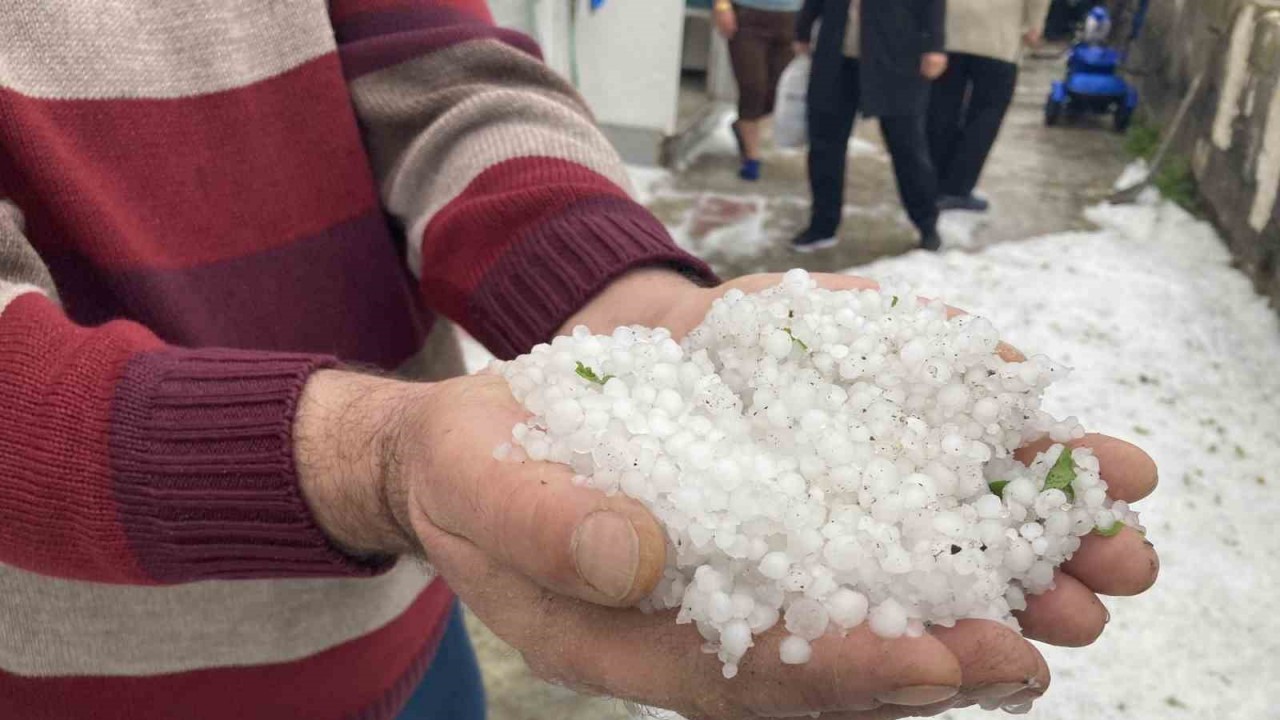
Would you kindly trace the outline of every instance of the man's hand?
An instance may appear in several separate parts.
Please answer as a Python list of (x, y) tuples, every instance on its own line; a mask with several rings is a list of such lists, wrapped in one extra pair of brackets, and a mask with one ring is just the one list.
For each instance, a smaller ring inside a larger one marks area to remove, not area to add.
[(1030, 48), (1036, 48), (1040, 46), (1043, 36), (1042, 30), (1037, 28), (1032, 28), (1024, 33), (1023, 38), (1022, 38), (1025, 45)]
[(732, 5), (726, 2), (717, 2), (714, 7), (713, 14), (713, 18), (718, 31), (726, 40), (730, 40), (736, 35), (738, 28), (736, 14)]
[[(832, 718), (898, 718), (979, 702), (1016, 705), (1035, 699), (1049, 684), (1049, 671), (1039, 653), (1020, 635), (992, 621), (964, 621), (949, 629), (935, 628), (921, 638), (880, 639), (863, 627), (847, 636), (816, 640), (812, 662), (801, 666), (781, 665), (777, 647), (786, 633), (779, 627), (759, 638), (734, 681), (723, 680), (717, 659), (700, 651), (704, 641), (692, 626), (674, 624), (674, 613), (645, 614), (627, 607), (653, 590), (665, 562), (665, 534), (639, 502), (574, 486), (570, 468), (549, 463), (497, 461), (492, 450), (509, 440), (511, 427), (525, 415), (499, 376), (481, 375), (427, 385), (323, 371), (312, 378), (304, 394), (295, 429), (303, 491), (319, 522), (346, 550), (369, 554), (424, 553), (471, 609), (498, 635), (517, 648), (540, 676), (584, 690), (674, 709), (696, 720), (799, 716), (818, 711)], [(1094, 593), (1125, 595), (1143, 591), (1153, 582), (1159, 565), (1154, 552), (1137, 532), (1127, 529), (1110, 539), (1091, 535), (1058, 574), (1056, 590), (1031, 599), (1020, 619), (1028, 637), (1064, 645), (1087, 645), (1101, 632), (1107, 613)], [(573, 319), (604, 333), (621, 324), (665, 325), (679, 337), (698, 324), (715, 298), (733, 286), (749, 292), (775, 285), (781, 276), (753, 276), (713, 289), (700, 288), (672, 272), (638, 271), (618, 280)], [(1155, 466), (1142, 450), (1118, 440), (1093, 435), (1079, 443), (1094, 449), (1114, 497), (1134, 502), (1155, 488)], [(825, 274), (818, 282), (833, 289), (874, 287), (868, 280)]]
[(935, 52), (922, 54), (921, 67), (921, 74), (930, 81), (935, 80), (940, 77), (946, 71), (948, 64), (948, 58), (945, 53)]

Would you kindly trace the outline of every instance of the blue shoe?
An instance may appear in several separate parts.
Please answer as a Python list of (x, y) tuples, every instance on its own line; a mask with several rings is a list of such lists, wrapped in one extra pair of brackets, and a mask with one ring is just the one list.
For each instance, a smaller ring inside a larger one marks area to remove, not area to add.
[(761, 161), (753, 159), (745, 159), (742, 163), (739, 176), (742, 180), (752, 182), (759, 181), (761, 174)]

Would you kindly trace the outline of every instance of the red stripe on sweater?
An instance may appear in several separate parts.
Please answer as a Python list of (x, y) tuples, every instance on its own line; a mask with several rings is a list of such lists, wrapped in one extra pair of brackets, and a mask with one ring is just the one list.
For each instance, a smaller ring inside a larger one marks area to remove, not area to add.
[(0, 417), (0, 486), (0, 561), (33, 572), (75, 579), (144, 584), (152, 582), (138, 566), (117, 513), (109, 464), (109, 422), (116, 383), (130, 357), (139, 352), (160, 346), (160, 342), (139, 325), (117, 322), (91, 331), (71, 324), (51, 301), (35, 293), (19, 297), (0, 315), (0, 406), (6, 410)]
[(426, 228), (423, 235), (421, 285), (427, 304), (467, 324), (469, 298), (491, 267), (521, 234), (556, 220), (567, 207), (585, 200), (609, 198), (628, 199), (628, 193), (607, 178), (583, 166), (565, 160), (543, 157), (525, 157), (502, 162), (485, 170), (458, 196), (436, 214)]
[(0, 672), (0, 717), (27, 720), (184, 720), (277, 720), (281, 718), (386, 720), (394, 716), (422, 676), (441, 639), (455, 596), (441, 580), (432, 583), (403, 615), (377, 631), (303, 660), (272, 665), (213, 669), (150, 677), (96, 677), (28, 678)]
[(336, 52), (272, 78), (234, 90), (174, 100), (40, 100), (0, 88), (0, 166), (3, 187), (26, 214), (30, 238), (40, 252), (55, 252), (71, 246), (88, 253), (97, 267), (114, 269), (187, 267), (261, 251), (310, 236), (378, 207), (377, 193)]

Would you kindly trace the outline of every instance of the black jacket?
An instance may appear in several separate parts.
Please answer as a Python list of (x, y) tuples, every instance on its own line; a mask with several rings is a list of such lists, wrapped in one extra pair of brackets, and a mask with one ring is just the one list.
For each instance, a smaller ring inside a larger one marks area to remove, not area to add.
[[(860, 110), (864, 116), (891, 116), (921, 114), (927, 111), (929, 83), (920, 73), (921, 55), (930, 52), (944, 52), (946, 0), (861, 0), (861, 91)], [(814, 50), (810, 94), (839, 92), (838, 69), (841, 62), (851, 0), (806, 0), (798, 16), (796, 34), (799, 41), (810, 42), (815, 21), (822, 20), (817, 46)]]

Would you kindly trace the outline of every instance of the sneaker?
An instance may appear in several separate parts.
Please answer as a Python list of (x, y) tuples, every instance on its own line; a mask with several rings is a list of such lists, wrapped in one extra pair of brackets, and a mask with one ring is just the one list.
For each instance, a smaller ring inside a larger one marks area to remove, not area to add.
[(920, 247), (926, 251), (935, 252), (939, 251), (941, 247), (941, 240), (939, 234), (936, 229), (922, 233)]
[(832, 236), (820, 237), (814, 234), (810, 230), (806, 230), (791, 241), (791, 249), (796, 252), (803, 253), (810, 253), (835, 246), (839, 242), (838, 237)]
[(761, 161), (754, 159), (744, 159), (739, 172), (739, 176), (743, 181), (754, 182), (760, 180), (761, 170)]
[(952, 210), (956, 210), (978, 212), (985, 212), (989, 210), (990, 205), (989, 201), (983, 198), (971, 194), (966, 196), (950, 195), (943, 195), (939, 196), (937, 203), (938, 208), (943, 211)]

